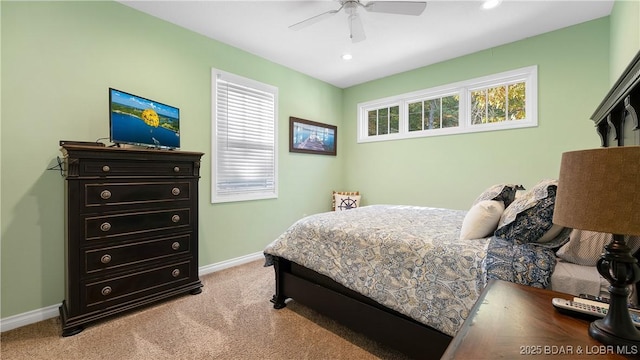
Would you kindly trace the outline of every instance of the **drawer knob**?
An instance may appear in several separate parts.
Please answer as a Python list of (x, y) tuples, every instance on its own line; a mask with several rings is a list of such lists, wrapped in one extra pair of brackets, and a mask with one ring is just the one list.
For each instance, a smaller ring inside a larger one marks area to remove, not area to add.
[(111, 196), (112, 195), (110, 191), (108, 190), (104, 190), (100, 193), (100, 197), (105, 200), (109, 199)]
[(108, 264), (112, 259), (112, 257), (108, 254), (106, 254), (101, 257), (101, 263), (106, 264)]
[(171, 247), (172, 247), (173, 250), (178, 250), (180, 247), (180, 243), (178, 242), (173, 242)]
[(173, 221), (171, 222), (178, 223), (180, 220), (180, 216), (176, 214), (177, 215), (173, 215), (171, 219)]
[(103, 172), (108, 172), (110, 171), (110, 167), (108, 165), (104, 165), (102, 168)]
[(111, 294), (112, 292), (112, 288), (109, 286), (104, 286), (106, 287), (102, 288), (101, 293), (103, 296), (107, 296)]
[(171, 192), (172, 192), (172, 194), (176, 196), (180, 194), (180, 189), (176, 187), (174, 187)]
[(177, 166), (176, 165), (173, 169), (175, 173), (176, 171), (176, 173), (180, 172), (180, 168)]
[(100, 224), (100, 229), (104, 232), (106, 232), (110, 230), (111, 228), (111, 224), (107, 222)]
[(174, 277), (178, 277), (180, 274), (180, 270), (178, 269), (174, 269), (172, 272), (172, 276)]

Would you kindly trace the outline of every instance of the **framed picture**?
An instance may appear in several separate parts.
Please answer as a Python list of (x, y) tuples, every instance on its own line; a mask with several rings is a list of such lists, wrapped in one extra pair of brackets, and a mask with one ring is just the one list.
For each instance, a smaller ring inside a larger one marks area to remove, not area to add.
[(329, 155), (336, 155), (337, 151), (337, 127), (335, 126), (298, 118), (290, 117), (289, 151), (294, 152)]

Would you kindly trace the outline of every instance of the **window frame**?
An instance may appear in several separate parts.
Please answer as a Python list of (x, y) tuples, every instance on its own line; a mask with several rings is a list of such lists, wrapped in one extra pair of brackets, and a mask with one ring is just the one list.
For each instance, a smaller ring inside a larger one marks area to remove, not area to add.
[[(402, 111), (402, 103), (389, 102), (391, 103), (381, 105), (372, 110), (378, 111), (384, 109), (388, 110), (387, 120), (388, 118), (388, 126), (389, 132), (390, 130), (390, 118), (391, 108), (398, 106), (398, 118), (399, 116), (398, 132), (390, 132), (386, 134), (380, 134), (375, 136), (392, 136), (397, 134), (402, 133), (402, 121), (400, 120), (402, 117), (401, 113)], [(368, 115), (368, 111), (365, 111), (366, 121), (366, 127), (365, 131), (369, 137), (368, 132), (369, 131), (368, 124), (369, 120)], [(379, 130), (379, 122), (376, 123), (377, 133)]]
[[(537, 106), (538, 102), (537, 79), (537, 65), (531, 66), (467, 80), (435, 87), (374, 100), (357, 104), (358, 115), (357, 130), (357, 142), (361, 143), (425, 137), (481, 132), (532, 127), (538, 127)], [(471, 124), (471, 92), (520, 82), (525, 82), (525, 119), (482, 124)], [(459, 115), (457, 127), (448, 127), (415, 131), (409, 131), (409, 104), (432, 99), (448, 97), (446, 96), (459, 95), (458, 109)], [(400, 129), (399, 133), (368, 136), (368, 112), (387, 107), (391, 107), (399, 105)]]
[[(211, 72), (212, 94), (211, 123), (212, 127), (211, 154), (211, 172), (212, 176), (211, 189), (211, 203), (221, 203), (269, 199), (278, 198), (278, 88), (268, 84), (217, 69), (212, 68)], [(222, 172), (217, 168), (219, 153), (217, 149), (218, 137), (218, 79), (220, 78), (227, 82), (242, 86), (257, 92), (270, 93), (273, 97), (273, 189), (269, 188), (264, 190), (249, 190), (227, 193), (218, 191), (218, 174)]]

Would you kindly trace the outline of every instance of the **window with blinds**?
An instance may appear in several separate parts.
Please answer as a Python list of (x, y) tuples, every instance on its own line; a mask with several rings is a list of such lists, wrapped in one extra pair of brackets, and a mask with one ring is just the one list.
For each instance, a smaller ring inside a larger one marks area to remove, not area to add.
[(212, 69), (212, 142), (212, 203), (277, 198), (277, 88), (266, 84), (215, 69)]

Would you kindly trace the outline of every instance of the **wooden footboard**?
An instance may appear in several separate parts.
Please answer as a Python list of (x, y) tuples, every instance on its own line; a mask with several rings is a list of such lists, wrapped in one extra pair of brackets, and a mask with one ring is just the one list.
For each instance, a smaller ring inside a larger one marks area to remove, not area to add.
[(393, 310), (387, 308), (364, 296), (345, 287), (325, 276), (282, 258), (275, 257), (274, 262), (276, 285), (276, 293), (271, 301), (276, 309), (284, 308), (286, 299), (290, 298), (312, 309), (337, 321), (353, 330), (381, 343), (398, 350), (413, 358), (439, 359), (451, 341), (451, 337), (416, 321)]

